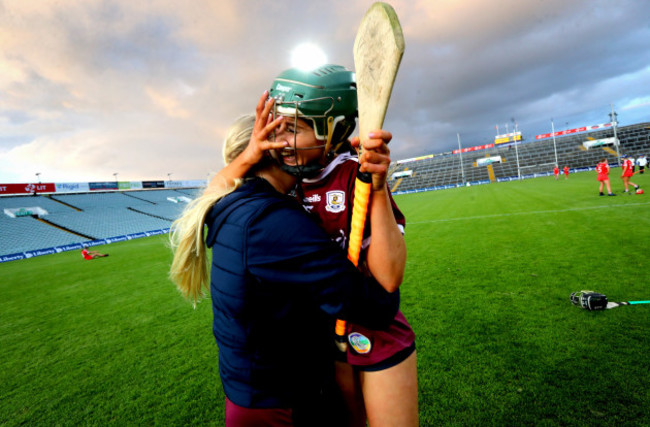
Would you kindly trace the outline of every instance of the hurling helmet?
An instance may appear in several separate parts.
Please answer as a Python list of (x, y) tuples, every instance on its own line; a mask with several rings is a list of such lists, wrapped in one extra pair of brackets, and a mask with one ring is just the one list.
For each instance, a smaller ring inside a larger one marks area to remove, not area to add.
[(335, 146), (348, 138), (356, 126), (357, 108), (356, 78), (354, 73), (339, 65), (327, 64), (312, 70), (304, 70), (293, 68), (284, 71), (275, 79), (269, 92), (276, 102), (276, 111), (280, 114), (287, 116), (293, 115), (311, 121), (317, 139), (325, 141), (325, 154)]

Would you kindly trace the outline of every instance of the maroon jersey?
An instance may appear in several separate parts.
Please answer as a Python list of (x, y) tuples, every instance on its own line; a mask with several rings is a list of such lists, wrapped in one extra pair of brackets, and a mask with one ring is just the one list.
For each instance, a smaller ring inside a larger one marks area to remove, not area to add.
[[(343, 250), (347, 251), (350, 225), (354, 200), (354, 191), (358, 165), (358, 158), (348, 154), (340, 154), (316, 178), (303, 180), (302, 189), (304, 194), (303, 205), (307, 211), (313, 214), (332, 239), (338, 243)], [(413, 345), (415, 337), (414, 333), (403, 314), (399, 311), (388, 330), (382, 331), (371, 330), (348, 322), (346, 333), (349, 344), (347, 358), (348, 363), (357, 366), (372, 366), (382, 362), (399, 352)], [(405, 218), (388, 192), (399, 230), (404, 234)], [(362, 245), (361, 262), (369, 245), (371, 232), (369, 218), (367, 218)]]
[[(314, 215), (333, 241), (339, 243), (340, 247), (347, 251), (349, 231), (353, 207), (355, 183), (358, 165), (358, 159), (348, 154), (341, 154), (334, 159), (316, 178), (303, 180), (302, 188), (304, 195), (302, 203), (306, 210)], [(393, 211), (400, 231), (404, 233), (405, 218), (393, 200), (392, 196), (390, 196)], [(369, 217), (368, 216), (364, 230), (364, 239), (362, 245), (362, 250), (367, 248), (369, 243), (369, 237), (371, 233)]]

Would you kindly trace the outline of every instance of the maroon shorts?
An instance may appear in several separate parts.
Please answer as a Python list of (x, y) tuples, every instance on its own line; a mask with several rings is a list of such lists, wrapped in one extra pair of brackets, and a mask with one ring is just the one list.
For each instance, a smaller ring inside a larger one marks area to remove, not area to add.
[[(401, 311), (398, 311), (389, 328), (382, 331), (369, 329), (359, 325), (348, 323), (346, 332), (348, 340), (347, 363), (362, 370), (379, 370), (386, 369), (399, 363), (408, 357), (415, 348), (415, 334)], [(396, 359), (400, 355), (404, 357)], [(390, 364), (383, 363), (390, 361)]]
[(263, 408), (259, 409), (253, 408), (248, 408), (236, 405), (226, 398), (225, 417), (225, 427), (255, 427), (259, 426), (274, 427), (286, 427), (293, 426), (292, 415), (292, 410), (289, 408)]

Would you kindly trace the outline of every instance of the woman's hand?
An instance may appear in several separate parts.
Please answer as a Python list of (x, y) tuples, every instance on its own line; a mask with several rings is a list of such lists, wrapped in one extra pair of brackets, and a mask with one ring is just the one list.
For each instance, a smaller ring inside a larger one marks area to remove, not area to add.
[(241, 155), (244, 163), (251, 165), (259, 163), (267, 151), (275, 149), (282, 149), (289, 145), (287, 142), (273, 142), (271, 137), (275, 131), (280, 132), (284, 126), (284, 117), (280, 116), (274, 120), (271, 113), (275, 100), (268, 98), (268, 91), (265, 91), (260, 98), (256, 107), (256, 119), (250, 141), (248, 145)]
[(265, 91), (260, 98), (256, 107), (256, 118), (247, 147), (234, 159), (229, 163), (214, 176), (208, 186), (205, 192), (221, 191), (230, 186), (234, 185), (237, 179), (243, 178), (249, 171), (253, 167), (261, 161), (269, 150), (276, 149), (282, 149), (289, 145), (287, 142), (274, 142), (270, 140), (274, 131), (281, 131), (286, 127), (284, 117), (279, 117), (274, 120), (271, 114), (271, 110), (274, 104), (274, 99), (268, 99), (268, 91)]
[[(372, 174), (372, 187), (373, 191), (383, 191), (386, 187), (387, 173), (391, 162), (388, 144), (392, 139), (392, 133), (379, 129), (371, 131), (368, 135), (369, 139), (363, 142), (363, 149), (359, 159), (360, 168), (361, 172), (367, 172)], [(359, 148), (359, 138), (356, 137), (351, 140), (352, 147)]]

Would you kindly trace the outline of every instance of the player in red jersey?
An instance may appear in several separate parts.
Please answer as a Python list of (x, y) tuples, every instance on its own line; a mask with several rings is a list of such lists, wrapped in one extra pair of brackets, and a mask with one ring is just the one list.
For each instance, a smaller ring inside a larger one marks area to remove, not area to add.
[(629, 185), (632, 185), (636, 190), (640, 189), (638, 185), (630, 181), (630, 179), (634, 174), (634, 163), (633, 158), (623, 155), (621, 180), (622, 178), (624, 185), (624, 192), (627, 194), (631, 194), (629, 191)]
[(109, 254), (98, 253), (100, 252), (94, 251), (89, 251), (88, 249), (88, 245), (83, 245), (83, 248), (81, 252), (82, 255), (85, 260), (91, 260), (98, 257), (107, 257), (108, 255)]
[[(244, 153), (220, 172), (209, 186), (222, 186), (240, 177), (264, 155), (265, 150), (282, 146), (287, 147), (275, 156), (284, 170), (299, 177), (303, 183), (297, 190), (299, 198), (307, 210), (313, 213), (330, 235), (343, 249), (347, 249), (349, 227), (357, 167), (373, 175), (372, 193), (359, 265), (388, 290), (395, 291), (401, 283), (405, 266), (406, 250), (403, 238), (404, 218), (394, 203), (386, 183), (386, 176), (390, 160), (387, 144), (393, 138), (389, 132), (378, 130), (371, 132), (368, 141), (363, 141), (364, 151), (360, 158), (345, 153), (348, 137), (355, 127), (356, 107), (356, 89), (354, 74), (339, 66), (325, 66), (313, 73), (292, 69), (283, 72), (274, 82), (269, 95), (276, 100), (276, 112), (283, 117), (281, 126), (271, 117), (268, 126), (275, 126), (275, 140), (249, 144)], [(418, 404), (417, 375), (414, 332), (400, 311), (387, 331), (368, 330), (348, 323), (346, 334), (349, 343), (345, 363), (337, 363), (337, 379), (343, 391), (351, 413), (350, 425), (365, 425), (367, 416), (370, 425), (418, 425)], [(268, 115), (267, 92), (259, 100), (256, 112), (258, 117)], [(351, 146), (359, 146), (359, 140), (355, 137)]]
[(559, 178), (559, 175), (560, 171), (558, 166), (556, 165), (554, 168), (554, 175), (556, 180), (560, 179)]
[(569, 170), (570, 171), (568, 166), (566, 166), (563, 168), (564, 176), (565, 174), (565, 179), (568, 179), (569, 174)]
[(615, 196), (611, 190), (611, 186), (609, 178), (610, 167), (606, 158), (602, 158), (596, 167), (597, 174), (597, 179), (600, 183), (599, 190), (599, 195), (604, 196), (603, 190), (603, 186), (606, 185), (609, 196)]

